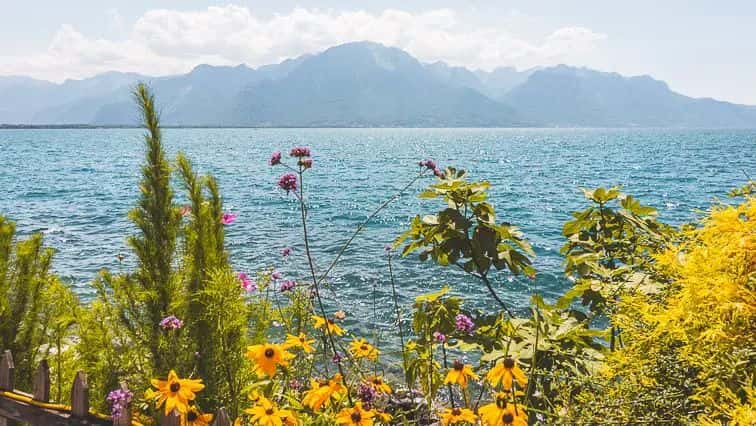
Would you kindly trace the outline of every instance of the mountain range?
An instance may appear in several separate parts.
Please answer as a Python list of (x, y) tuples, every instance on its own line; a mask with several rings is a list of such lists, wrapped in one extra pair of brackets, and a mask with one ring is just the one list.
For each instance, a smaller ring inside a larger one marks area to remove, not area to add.
[(111, 72), (80, 80), (67, 80), (60, 84), (24, 77), (0, 77), (0, 123), (39, 125), (136, 125), (138, 118), (129, 93), (139, 80), (148, 83), (156, 93), (164, 125), (180, 126), (327, 127), (502, 127), (519, 126), (554, 127), (756, 127), (756, 107), (685, 96), (671, 90), (666, 83), (647, 76), (632, 77), (563, 65), (519, 71), (504, 67), (490, 71), (472, 70), (439, 62), (424, 64), (403, 50), (370, 42), (355, 42), (332, 47), (322, 52), (256, 68), (200, 65), (187, 74), (162, 77), (152, 77), (133, 73)]

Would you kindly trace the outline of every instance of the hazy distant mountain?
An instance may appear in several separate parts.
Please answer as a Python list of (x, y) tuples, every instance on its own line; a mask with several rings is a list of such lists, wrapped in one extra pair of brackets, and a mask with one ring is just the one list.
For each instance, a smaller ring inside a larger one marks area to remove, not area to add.
[(388, 126), (411, 127), (511, 126), (618, 127), (756, 127), (756, 108), (708, 99), (695, 99), (671, 91), (665, 83), (647, 76), (631, 77), (566, 66), (521, 71), (504, 67), (489, 71), (472, 70), (439, 62), (424, 65), (404, 51), (369, 42), (358, 42), (336, 46), (325, 51), (257, 68), (199, 65), (187, 74), (164, 77), (151, 77), (131, 73), (111, 72), (80, 80), (68, 80), (59, 84), (23, 77), (0, 77), (0, 123), (21, 124), (69, 124), (136, 125), (138, 118), (129, 93), (137, 81), (145, 81), (153, 87), (158, 97), (163, 123), (170, 125), (205, 126)]
[(525, 82), (515, 87), (502, 100), (512, 106), (527, 119), (549, 126), (646, 127), (756, 127), (756, 107), (743, 106), (709, 99), (695, 99), (671, 91), (666, 83), (647, 76), (631, 77), (627, 78), (615, 73), (605, 73), (583, 68), (560, 66), (535, 71)]
[(343, 44), (305, 59), (285, 77), (274, 81), (267, 80), (247, 88), (237, 98), (232, 122), (246, 125), (267, 126), (425, 126), (435, 127), (452, 126), (508, 126), (524, 124), (511, 109), (486, 97), (473, 89), (452, 86), (436, 79), (430, 71), (417, 60), (402, 50), (367, 42)]

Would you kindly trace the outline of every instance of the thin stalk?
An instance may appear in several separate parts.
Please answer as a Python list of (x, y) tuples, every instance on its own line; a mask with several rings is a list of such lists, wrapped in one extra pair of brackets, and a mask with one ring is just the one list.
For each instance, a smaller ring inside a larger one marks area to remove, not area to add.
[(392, 292), (392, 296), (396, 313), (398, 329), (399, 333), (403, 363), (403, 370), (408, 391), (411, 389), (408, 373), (408, 364), (402, 323), (401, 310), (398, 301), (398, 297), (393, 273), (391, 252), (389, 252), (387, 257), (388, 259), (388, 266)]
[[(451, 406), (453, 409), (457, 407), (456, 406), (454, 398), (452, 385), (451, 383), (447, 383), (447, 387), (448, 389)], [(443, 365), (445, 370), (448, 370), (447, 355), (445, 347), (445, 343), (441, 343), (442, 352), (443, 358)]]
[[(320, 312), (325, 322), (324, 327), (324, 332), (334, 354), (336, 357), (338, 353), (329, 325), (328, 318), (320, 295), (319, 286), (319, 281), (317, 278), (313, 259), (310, 251), (306, 217), (306, 208), (304, 200), (304, 185), (303, 174), (304, 170), (301, 165), (298, 173), (299, 177), (300, 188), (299, 196), (301, 216), (304, 238), (305, 250), (313, 282), (313, 287)], [(351, 392), (349, 388), (349, 384), (344, 373), (341, 362), (337, 362), (337, 366), (343, 379), (350, 405), (352, 404)]]
[(419, 179), (424, 176), (424, 171), (421, 171), (420, 173), (394, 195), (386, 200), (379, 206), (361, 223), (360, 223), (356, 229), (340, 250), (334, 259), (322, 275), (318, 281), (318, 285), (328, 276), (346, 250), (357, 236), (372, 219), (389, 204), (397, 199)]

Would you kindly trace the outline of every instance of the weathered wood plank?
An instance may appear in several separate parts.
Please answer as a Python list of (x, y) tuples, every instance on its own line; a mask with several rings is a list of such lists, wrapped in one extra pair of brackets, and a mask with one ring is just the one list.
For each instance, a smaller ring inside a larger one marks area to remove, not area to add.
[(85, 417), (89, 415), (89, 390), (86, 373), (79, 371), (77, 373), (73, 384), (71, 396), (71, 414), (76, 417)]
[(50, 371), (48, 361), (44, 358), (40, 363), (35, 373), (33, 387), (33, 399), (42, 402), (49, 402), (50, 398)]
[(231, 420), (229, 416), (225, 407), (221, 407), (217, 412), (214, 417), (213, 426), (231, 426), (232, 424)]
[(0, 360), (0, 390), (12, 391), (14, 387), (14, 373), (15, 367), (12, 354), (10, 350), (5, 350)]
[(181, 426), (181, 416), (178, 411), (174, 409), (170, 414), (164, 415), (161, 419), (160, 426)]
[(82, 418), (74, 417), (69, 413), (37, 407), (27, 403), (0, 396), (0, 418), (6, 418), (13, 421), (28, 423), (32, 425), (59, 426), (100, 426), (111, 425), (113, 421), (96, 418), (90, 415)]

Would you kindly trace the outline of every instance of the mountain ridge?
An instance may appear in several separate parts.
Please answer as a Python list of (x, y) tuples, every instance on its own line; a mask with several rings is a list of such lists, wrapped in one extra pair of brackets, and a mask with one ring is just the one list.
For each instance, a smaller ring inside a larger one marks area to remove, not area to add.
[(177, 126), (288, 127), (617, 127), (756, 127), (756, 107), (703, 98), (693, 98), (672, 91), (667, 83), (647, 75), (625, 77), (619, 74), (563, 65), (525, 70), (503, 67), (488, 71), (474, 70), (441, 62), (423, 63), (401, 49), (372, 42), (354, 42), (331, 47), (321, 52), (258, 67), (198, 65), (186, 74), (158, 77), (114, 71), (88, 78), (54, 83), (22, 76), (0, 77), (0, 123), (42, 125), (71, 125), (120, 126), (137, 124), (137, 117), (131, 104), (130, 90), (139, 80), (150, 84), (157, 94), (164, 124)]

